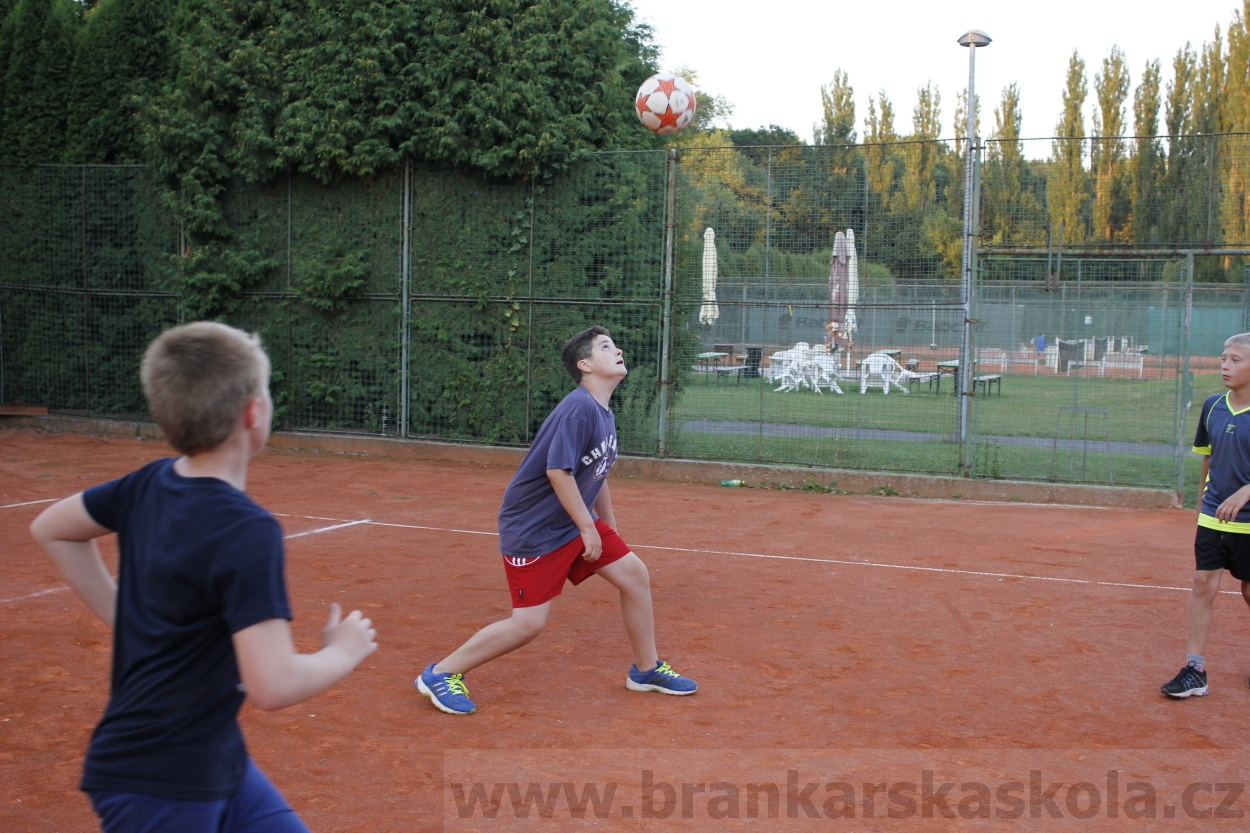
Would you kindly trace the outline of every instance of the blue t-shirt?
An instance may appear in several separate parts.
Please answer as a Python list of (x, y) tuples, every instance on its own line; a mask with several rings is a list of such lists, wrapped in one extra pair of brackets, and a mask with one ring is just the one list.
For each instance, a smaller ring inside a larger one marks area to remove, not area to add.
[(1210, 395), (1204, 402), (1195, 437), (1193, 451), (1200, 454), (1209, 455), (1208, 477), (1198, 519), (1198, 525), (1227, 532), (1250, 533), (1250, 503), (1243, 507), (1233, 522), (1221, 522), (1214, 516), (1219, 505), (1242, 487), (1250, 483), (1250, 407), (1234, 412), (1228, 401), (1228, 392)]
[(119, 568), (110, 697), (104, 716), (94, 732), (85, 761), (82, 789), (139, 793), (174, 800), (219, 800), (234, 795), (245, 772), (247, 753), (236, 715), (244, 699), (231, 634), (271, 618), (291, 618), (285, 587), (282, 531), (275, 518), (240, 491), (218, 478), (185, 478), (174, 472), (174, 459), (161, 459), (119, 479), (86, 490), (82, 499), (93, 520), (118, 534)]
[(532, 558), (549, 553), (572, 540), (581, 533), (560, 502), (547, 476), (548, 469), (564, 469), (572, 474), (587, 508), (595, 518), (594, 504), (617, 455), (617, 436), (612, 412), (598, 403), (586, 388), (579, 386), (565, 397), (543, 423), (524, 459), (506, 489), (498, 519), (501, 552), (507, 557)]

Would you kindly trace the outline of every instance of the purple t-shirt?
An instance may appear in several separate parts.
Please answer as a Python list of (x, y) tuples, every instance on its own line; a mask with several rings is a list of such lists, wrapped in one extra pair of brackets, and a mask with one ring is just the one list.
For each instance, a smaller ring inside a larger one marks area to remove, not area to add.
[(597, 518), (593, 508), (603, 484), (617, 456), (617, 436), (612, 412), (598, 403), (586, 388), (579, 386), (565, 397), (544, 422), (524, 459), (506, 489), (498, 519), (501, 553), (514, 558), (533, 558), (549, 553), (580, 535), (578, 528), (560, 502), (547, 476), (548, 469), (564, 469), (572, 474), (587, 508)]

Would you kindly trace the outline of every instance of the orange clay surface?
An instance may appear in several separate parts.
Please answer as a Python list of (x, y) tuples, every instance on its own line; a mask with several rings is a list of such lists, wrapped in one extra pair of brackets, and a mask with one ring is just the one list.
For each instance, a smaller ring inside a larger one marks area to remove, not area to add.
[[(1245, 830), (1250, 801), (1238, 788), (1250, 773), (1247, 614), (1231, 577), (1225, 577), (1209, 650), (1211, 695), (1173, 702), (1157, 690), (1183, 664), (1194, 523), (1192, 511), (1146, 511), (816, 494), (614, 479), (611, 492), (621, 533), (650, 568), (661, 656), (701, 684), (697, 695), (683, 698), (628, 692), (623, 685), (631, 658), (612, 587), (596, 578), (556, 599), (547, 631), (527, 647), (476, 670), (466, 679), (480, 710), (467, 718), (441, 714), (411, 686), (415, 676), (482, 626), (508, 614), (508, 594), (497, 550), (495, 515), (510, 469), (270, 450), (253, 461), (248, 488), (284, 525), (294, 633), (302, 650), (316, 650), (329, 602), (361, 609), (376, 622), (381, 648), (351, 676), (307, 703), (269, 714), (245, 704), (241, 717), (251, 754), (314, 831), (529, 830), (949, 830), (1071, 830)], [(156, 442), (0, 430), (0, 668), (0, 831), (83, 833), (99, 828), (77, 781), (85, 746), (107, 698), (110, 634), (65, 588), (26, 530), (47, 502), (123, 474), (169, 451)], [(105, 559), (114, 564), (115, 545), (104, 538)]]

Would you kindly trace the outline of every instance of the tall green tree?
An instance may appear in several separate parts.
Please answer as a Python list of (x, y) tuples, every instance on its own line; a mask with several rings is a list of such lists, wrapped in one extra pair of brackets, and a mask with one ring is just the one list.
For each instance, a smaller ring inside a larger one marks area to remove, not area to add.
[(853, 90), (846, 72), (839, 68), (835, 72), (832, 82), (828, 85), (821, 85), (822, 121), (815, 127), (815, 145), (839, 145), (854, 144), (856, 140), (856, 113)]
[(1127, 172), (1124, 165), (1124, 149), (1122, 137), (1126, 131), (1125, 104), (1129, 93), (1130, 79), (1123, 52), (1117, 47), (1113, 47), (1108, 57), (1103, 60), (1101, 71), (1095, 74), (1095, 92), (1097, 105), (1094, 115), (1094, 137), (1091, 149), (1091, 171), (1094, 182), (1093, 207), (1093, 227), (1095, 239), (1104, 242), (1113, 242), (1119, 240), (1128, 221), (1129, 207)]
[(1160, 62), (1156, 59), (1147, 63), (1141, 81), (1134, 94), (1134, 129), (1133, 152), (1130, 162), (1130, 195), (1131, 209), (1129, 228), (1131, 240), (1142, 243), (1157, 242), (1157, 227), (1160, 207), (1161, 181), (1165, 168), (1162, 144), (1158, 137), (1160, 108), (1162, 99)]
[(67, 94), (67, 126), (65, 161), (72, 163), (137, 163), (144, 160), (136, 118), (139, 107), (158, 90), (168, 72), (170, 49), (168, 28), (173, 6), (168, 0), (101, 0), (87, 15), (79, 31)]
[(940, 92), (929, 83), (917, 89), (917, 102), (913, 110), (912, 133), (907, 137), (914, 141), (906, 146), (906, 166), (903, 173), (903, 196), (906, 207), (919, 215), (936, 197), (936, 186), (934, 175), (938, 153), (937, 140), (940, 135)]
[(1196, 134), (1195, 80), (1198, 75), (1198, 55), (1188, 43), (1178, 49), (1173, 59), (1173, 76), (1168, 84), (1168, 96), (1164, 104), (1164, 121), (1168, 136), (1168, 168), (1164, 177), (1164, 199), (1160, 205), (1161, 236), (1166, 240), (1175, 240), (1193, 243), (1194, 239), (1190, 232), (1191, 218), (1201, 213), (1199, 207), (1191, 204), (1198, 195), (1192, 185), (1195, 161), (1200, 152), (1201, 141)]
[(6, 61), (0, 72), (0, 114), (4, 115), (0, 129), (0, 161), (29, 165), (60, 161), (65, 145), (68, 88), (76, 35), (79, 24), (78, 7), (72, 0), (19, 0), (0, 27), (0, 44)]
[(865, 170), (869, 189), (880, 209), (887, 212), (891, 210), (896, 187), (895, 182), (899, 166), (899, 152), (893, 145), (898, 139), (894, 125), (894, 108), (884, 91), (880, 91), (876, 100), (869, 99), (867, 114), (865, 118)]
[[(1222, 99), (1223, 122), (1229, 131), (1240, 133), (1250, 132), (1250, 28), (1247, 24), (1247, 16), (1238, 9), (1228, 31), (1227, 71)], [(1250, 239), (1250, 162), (1239, 153), (1227, 153), (1225, 157), (1226, 170), (1224, 176), (1223, 203), (1222, 217), (1224, 222), (1225, 242), (1244, 242)]]
[(179, 0), (171, 28), (176, 46), (167, 83), (143, 111), (142, 133), (150, 164), (169, 186), (169, 194), (191, 242), (179, 269), (206, 299), (206, 313), (262, 278), (264, 255), (233, 245), (223, 203), (232, 182), (265, 183), (288, 171), (306, 173), (326, 182), (340, 176), (368, 176), (393, 167), (405, 153), (421, 163), (468, 170), (494, 177), (537, 177), (566, 166), (586, 151), (618, 147), (655, 147), (655, 141), (631, 116), (634, 90), (654, 69), (654, 51), (645, 28), (634, 26), (631, 10), (610, 0), (418, 0), (400, 5), (379, 0), (331, 0), (312, 7), (298, 0), (259, 4), (238, 0)]
[(987, 160), (983, 175), (982, 237), (985, 241), (998, 244), (1011, 243), (1036, 243), (1044, 240), (1044, 222), (1035, 190), (1031, 185), (1032, 176), (1020, 141), (1022, 118), (1018, 85), (1013, 83), (1003, 88), (999, 106), (994, 110), (995, 126), (993, 135), (987, 143)]
[(1064, 241), (1071, 243), (1085, 242), (1086, 171), (1084, 165), (1085, 132), (1083, 110), (1087, 92), (1084, 62), (1074, 49), (1069, 63), (1063, 98), (1063, 110), (1055, 129), (1056, 138), (1053, 143), (1047, 194), (1052, 227), (1057, 235), (1061, 228)]

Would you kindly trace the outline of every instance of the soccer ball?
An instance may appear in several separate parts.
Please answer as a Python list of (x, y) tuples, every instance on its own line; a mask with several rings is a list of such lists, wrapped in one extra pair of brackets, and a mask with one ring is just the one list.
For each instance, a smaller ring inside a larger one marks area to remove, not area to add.
[(639, 88), (635, 101), (638, 118), (647, 129), (657, 134), (666, 135), (682, 130), (692, 122), (696, 108), (696, 98), (693, 89), (685, 79), (670, 73), (661, 73), (649, 77)]

